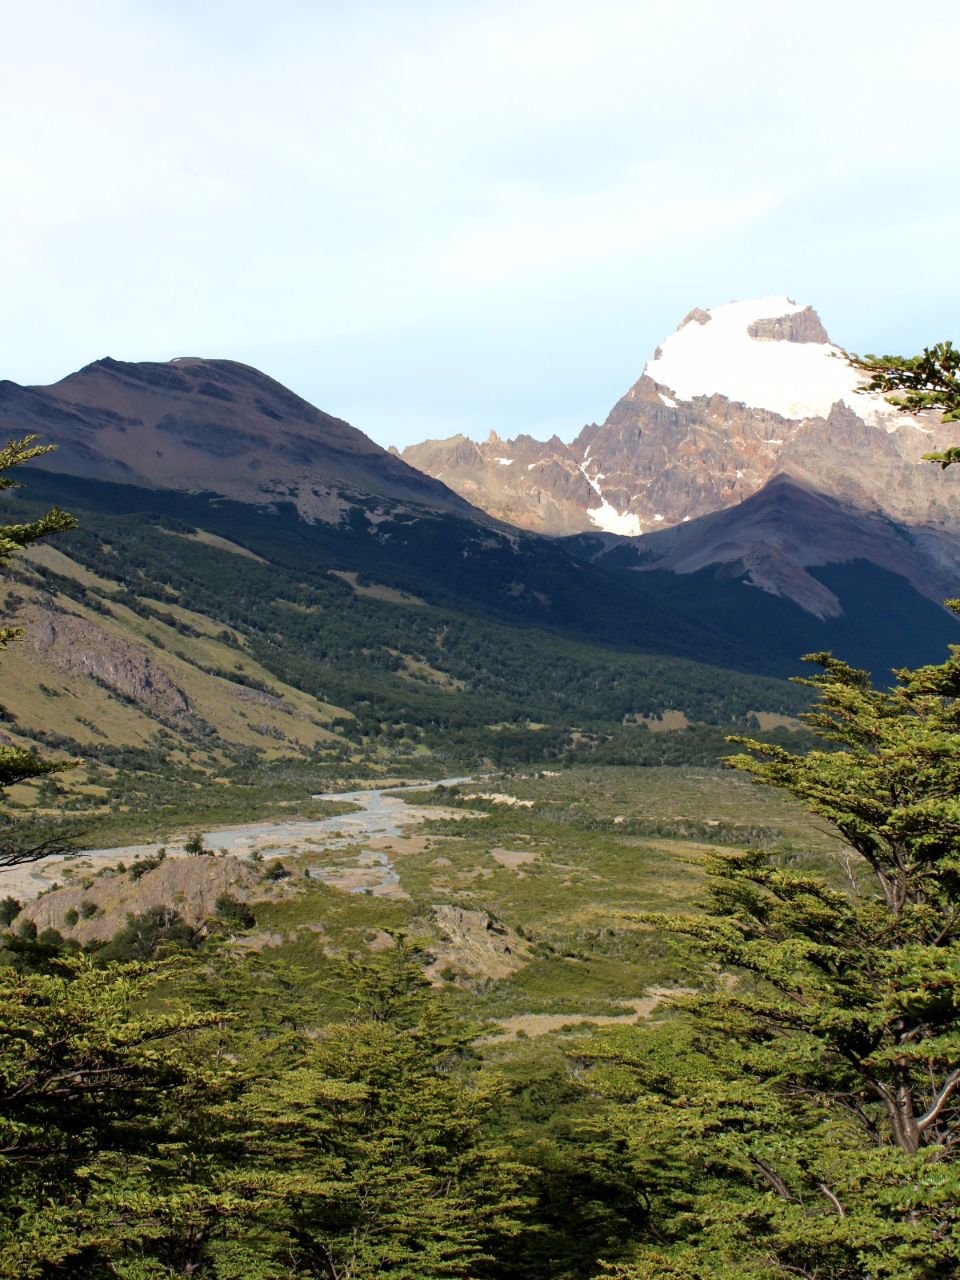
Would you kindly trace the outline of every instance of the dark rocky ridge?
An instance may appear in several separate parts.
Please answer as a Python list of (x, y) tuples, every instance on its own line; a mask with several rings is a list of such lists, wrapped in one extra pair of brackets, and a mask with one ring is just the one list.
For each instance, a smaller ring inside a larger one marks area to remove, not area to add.
[(957, 588), (957, 575), (953, 567), (931, 553), (930, 530), (895, 526), (879, 511), (864, 511), (812, 489), (793, 476), (780, 473), (736, 508), (721, 510), (696, 520), (634, 541), (642, 549), (644, 569), (669, 569), (678, 574), (691, 574), (711, 565), (735, 565), (747, 570), (749, 583), (775, 595), (785, 595), (819, 618), (837, 617), (842, 611), (841, 601), (808, 570), (824, 565), (866, 561), (906, 578), (922, 593), (938, 603)]
[(747, 332), (750, 337), (758, 340), (773, 341), (779, 340), (803, 343), (829, 343), (830, 339), (816, 311), (811, 307), (807, 307), (803, 311), (778, 317), (759, 319), (748, 326)]

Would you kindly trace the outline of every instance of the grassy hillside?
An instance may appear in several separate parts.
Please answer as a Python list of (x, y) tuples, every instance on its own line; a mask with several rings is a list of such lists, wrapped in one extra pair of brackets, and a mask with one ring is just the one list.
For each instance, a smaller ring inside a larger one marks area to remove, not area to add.
[[(13, 790), (10, 800), (40, 818), (64, 805), (97, 830), (108, 807), (134, 832), (137, 815), (180, 807), (187, 817), (210, 782), (233, 793), (217, 810), (254, 813), (257, 796), (271, 810), (278, 762), (294, 796), (363, 773), (444, 774), (461, 769), (559, 761), (647, 764), (711, 762), (724, 750), (724, 735), (781, 719), (789, 735), (805, 693), (784, 682), (668, 655), (636, 652), (638, 645), (589, 643), (529, 621), (519, 592), (520, 617), (506, 623), (493, 605), (483, 615), (484, 588), (467, 611), (431, 599), (444, 593), (416, 556), (402, 578), (381, 562), (379, 578), (363, 567), (393, 532), (383, 524), (379, 535), (289, 522), (284, 515), (193, 497), (88, 483), (63, 494), (64, 478), (33, 473), (27, 492), (3, 503), (7, 519), (24, 519), (43, 499), (69, 502), (80, 528), (17, 559), (7, 576), (6, 611), (25, 625), (27, 639), (1, 657), (3, 728), (8, 740), (84, 759), (85, 768)], [(490, 564), (455, 581), (447, 593), (464, 599), (486, 572), (488, 598), (496, 575)], [(668, 634), (670, 618), (648, 620)]]

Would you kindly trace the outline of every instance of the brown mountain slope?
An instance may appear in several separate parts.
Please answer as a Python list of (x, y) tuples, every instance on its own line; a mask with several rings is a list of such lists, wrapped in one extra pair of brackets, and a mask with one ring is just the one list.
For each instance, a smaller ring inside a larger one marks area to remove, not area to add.
[[(858, 510), (835, 498), (816, 492), (792, 476), (779, 474), (737, 507), (713, 513), (696, 520), (634, 541), (644, 556), (644, 569), (668, 569), (679, 574), (693, 573), (711, 565), (741, 566), (747, 570), (750, 584), (775, 595), (785, 595), (819, 618), (838, 617), (843, 608), (834, 593), (807, 571), (818, 566), (864, 560), (907, 578), (922, 593), (938, 603), (957, 589), (957, 543), (943, 545), (932, 531), (919, 527), (907, 531), (879, 512)], [(931, 554), (932, 547), (942, 554)]]
[(260, 504), (279, 499), (293, 501), (306, 519), (338, 520), (351, 490), (484, 519), (453, 491), (390, 454), (352, 426), (319, 410), (257, 370), (230, 360), (179, 359), (166, 363), (124, 363), (106, 357), (48, 387), (23, 387), (8, 381), (0, 382), (0, 431), (10, 436), (34, 431), (60, 447), (40, 464), (49, 469), (89, 478), (213, 493)]

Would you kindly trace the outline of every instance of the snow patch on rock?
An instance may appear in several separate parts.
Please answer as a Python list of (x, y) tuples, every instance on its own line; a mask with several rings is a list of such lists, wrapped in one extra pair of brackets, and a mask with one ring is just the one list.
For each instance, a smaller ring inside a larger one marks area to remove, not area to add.
[(591, 509), (587, 511), (587, 515), (593, 524), (603, 531), (624, 536), (639, 536), (642, 532), (640, 521), (636, 515), (628, 513), (621, 514), (604, 499), (599, 509)]
[(603, 496), (599, 483), (606, 476), (600, 471), (594, 479), (587, 473), (585, 460), (580, 469), (585, 478), (602, 502), (599, 508), (588, 509), (586, 513), (591, 522), (603, 531), (624, 536), (639, 536), (642, 531), (639, 518), (635, 515), (628, 513), (620, 513)]
[(603, 497), (600, 487), (596, 479), (590, 477), (586, 469), (586, 460), (579, 468), (587, 481), (599, 497)]

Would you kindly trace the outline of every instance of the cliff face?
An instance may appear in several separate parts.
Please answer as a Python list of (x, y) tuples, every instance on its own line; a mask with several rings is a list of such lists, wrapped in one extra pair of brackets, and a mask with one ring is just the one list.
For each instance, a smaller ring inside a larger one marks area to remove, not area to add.
[(35, 606), (22, 614), (27, 642), (48, 667), (76, 675), (87, 676), (142, 707), (150, 714), (163, 718), (177, 717), (191, 709), (187, 695), (145, 649), (108, 632), (91, 621), (47, 606)]
[(582, 527), (583, 513), (596, 499), (594, 488), (582, 470), (576, 452), (556, 437), (544, 443), (524, 434), (508, 442), (492, 431), (484, 442), (476, 443), (459, 434), (447, 440), (429, 441), (404, 449), (403, 460), (448, 485), (471, 503), (496, 518), (528, 531), (560, 536)]
[(667, 406), (663, 389), (645, 375), (613, 409), (604, 425), (580, 434), (589, 440), (590, 462), (604, 473), (604, 496), (637, 518), (638, 532), (646, 532), (734, 506), (761, 490), (775, 475), (791, 475), (812, 489), (840, 498), (864, 510), (879, 510), (904, 523), (941, 525), (952, 533), (960, 527), (960, 478), (922, 462), (922, 455), (947, 446), (955, 434), (932, 414), (921, 420), (904, 418), (890, 410), (880, 422), (869, 422), (859, 404), (837, 400), (821, 415), (795, 420), (760, 407), (749, 407), (717, 394)]

